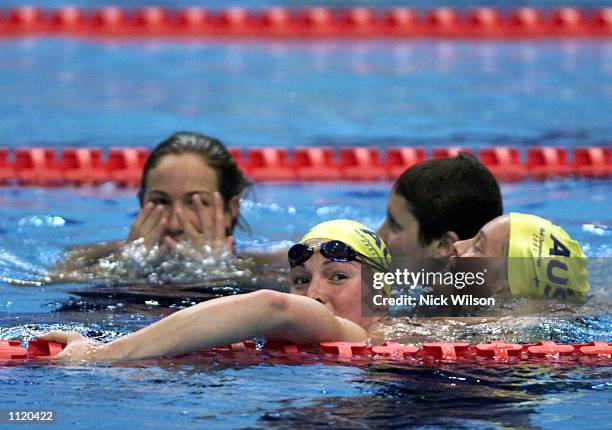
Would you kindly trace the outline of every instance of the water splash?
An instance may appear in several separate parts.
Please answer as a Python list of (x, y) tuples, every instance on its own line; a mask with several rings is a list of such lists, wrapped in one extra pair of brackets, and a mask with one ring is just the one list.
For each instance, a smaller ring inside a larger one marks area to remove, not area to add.
[(123, 246), (119, 252), (99, 260), (93, 269), (88, 271), (77, 271), (64, 275), (64, 279), (68, 278), (81, 281), (108, 280), (118, 282), (145, 282), (155, 284), (159, 284), (171, 282), (189, 282), (233, 278), (243, 278), (251, 276), (250, 269), (252, 262), (237, 257), (228, 249), (217, 249), (207, 245), (200, 248), (187, 241), (179, 242), (175, 250), (170, 252), (164, 252), (158, 244), (151, 247), (145, 245), (143, 239), (138, 239)]
[(582, 227), (582, 231), (589, 233), (596, 236), (612, 236), (612, 231), (609, 227), (605, 225), (591, 224), (583, 224)]

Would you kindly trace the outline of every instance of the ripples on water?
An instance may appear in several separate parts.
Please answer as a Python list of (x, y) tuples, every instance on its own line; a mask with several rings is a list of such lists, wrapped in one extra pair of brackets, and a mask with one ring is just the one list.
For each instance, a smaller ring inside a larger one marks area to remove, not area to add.
[[(591, 366), (574, 362), (477, 365), (470, 363), (429, 366), (386, 363), (351, 365), (313, 360), (307, 364), (213, 356), (193, 363), (173, 359), (120, 365), (0, 367), (0, 406), (17, 404), (22, 408), (48, 406), (58, 410), (60, 428), (114, 428), (137, 427), (196, 428), (203, 426), (235, 428), (321, 428), (379, 428), (416, 426), (450, 428), (557, 428), (560, 421), (573, 428), (589, 428), (589, 424), (608, 421), (612, 368), (609, 363)], [(83, 243), (120, 236), (133, 217), (133, 203), (114, 203), (111, 217), (93, 228), (86, 220), (91, 210), (107, 210), (105, 200), (84, 200), (84, 205), (93, 204), (82, 214), (60, 209), (41, 216), (41, 208), (28, 209), (28, 204), (57, 207), (57, 195), (50, 191), (29, 199), (26, 191), (19, 191), (24, 214), (14, 216), (0, 234), (4, 240), (0, 246), (0, 338), (28, 340), (51, 329), (74, 330), (105, 343), (150, 324), (164, 315), (197, 302), (203, 297), (249, 291), (227, 281), (234, 275), (244, 275), (231, 258), (223, 268), (212, 259), (208, 272), (182, 258), (169, 258), (161, 272), (155, 274), (144, 253), (135, 253), (143, 258), (120, 261), (105, 260), (97, 272), (75, 274), (71, 281), (49, 286), (53, 274), (47, 269), (62, 257), (62, 248), (78, 237)], [(593, 300), (581, 308), (546, 309), (545, 317), (457, 319), (388, 319), (374, 335), (375, 339), (420, 343), (426, 340), (459, 340), (473, 342), (494, 339), (525, 343), (547, 338), (570, 344), (612, 338), (612, 319), (609, 312), (608, 265), (605, 261), (590, 272), (598, 277)], [(297, 237), (308, 224), (339, 216), (356, 218), (370, 225), (378, 225), (389, 184), (383, 184), (370, 193), (358, 188), (335, 194), (333, 185), (322, 191), (299, 187), (289, 193), (272, 188), (269, 196), (264, 188), (258, 203), (249, 200), (243, 209), (255, 232), (266, 231), (267, 237), (256, 237), (246, 244), (259, 249), (268, 241)], [(585, 215), (585, 222), (568, 221), (590, 257), (612, 257), (607, 235), (609, 222)], [(506, 189), (510, 210), (525, 210), (525, 191)], [(304, 200), (279, 201), (285, 196), (297, 194)], [(211, 289), (211, 285), (223, 279), (224, 289)], [(548, 185), (537, 188), (539, 200), (543, 189), (565, 187)], [(171, 299), (159, 293), (162, 287)]]

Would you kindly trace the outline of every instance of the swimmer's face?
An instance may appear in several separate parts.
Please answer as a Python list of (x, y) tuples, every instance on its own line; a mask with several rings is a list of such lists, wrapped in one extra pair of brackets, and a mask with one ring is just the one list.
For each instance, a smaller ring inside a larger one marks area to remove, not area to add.
[[(320, 302), (337, 316), (348, 319), (362, 326), (367, 326), (366, 319), (361, 316), (361, 263), (353, 261), (345, 262), (334, 262), (323, 257), (316, 249), (314, 255), (302, 264), (293, 268), (290, 273), (292, 293), (307, 296)], [(306, 243), (317, 243), (321, 241), (315, 240)]]
[(435, 256), (436, 245), (433, 241), (430, 245), (422, 245), (419, 239), (420, 228), (419, 223), (413, 213), (408, 201), (396, 192), (392, 192), (387, 205), (387, 215), (383, 224), (377, 232), (387, 245), (393, 258), (420, 257), (431, 257)]
[(455, 242), (453, 247), (455, 256), (462, 257), (507, 257), (510, 232), (510, 220), (508, 215), (503, 215), (494, 219), (481, 228), (475, 237), (467, 240)]
[(511, 296), (508, 282), (507, 265), (508, 248), (510, 233), (510, 221), (508, 215), (503, 215), (494, 219), (483, 226), (476, 236), (470, 239), (456, 242), (453, 246), (454, 256), (458, 257), (467, 258), (461, 261), (470, 261), (469, 257), (493, 257), (489, 258), (480, 259), (478, 266), (480, 270), (486, 269), (487, 271), (485, 284), (481, 288), (480, 294), (483, 296)]
[[(143, 205), (149, 202), (163, 206), (168, 223), (166, 234), (178, 241), (186, 239), (184, 228), (175, 214), (179, 208), (184, 217), (198, 230), (202, 231), (203, 227), (199, 219), (193, 199), (193, 195), (198, 195), (202, 201), (206, 216), (212, 219), (213, 215), (213, 193), (218, 190), (217, 176), (215, 172), (200, 156), (190, 153), (172, 154), (164, 156), (154, 168), (148, 173), (146, 190), (144, 196)], [(231, 226), (232, 220), (230, 212), (225, 210), (223, 223), (227, 229)]]

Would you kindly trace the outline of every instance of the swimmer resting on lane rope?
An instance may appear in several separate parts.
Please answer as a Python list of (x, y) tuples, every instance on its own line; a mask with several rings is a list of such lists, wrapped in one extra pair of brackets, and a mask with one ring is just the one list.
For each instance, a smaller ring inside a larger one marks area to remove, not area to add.
[(364, 317), (361, 310), (362, 290), (362, 265), (366, 276), (388, 269), (390, 262), (389, 252), (385, 244), (376, 233), (359, 223), (347, 220), (335, 220), (318, 224), (287, 252), (291, 271), (291, 294), (268, 290), (210, 300), (177, 312), (136, 332), (105, 344), (97, 343), (74, 332), (54, 331), (42, 336), (45, 340), (63, 343), (67, 347), (55, 358), (73, 361), (107, 361), (137, 359), (182, 354), (259, 337), (271, 340), (298, 343), (313, 343), (323, 341), (364, 341), (379, 319), (373, 317)]
[(590, 288), (588, 280), (587, 259), (583, 253), (578, 242), (572, 239), (564, 229), (543, 218), (533, 215), (517, 213), (511, 213), (496, 218), (485, 225), (474, 238), (454, 243), (454, 254), (458, 257), (499, 257), (507, 270), (507, 283), (499, 284), (495, 291), (490, 291), (491, 295), (504, 295), (555, 298), (581, 302), (585, 301)]

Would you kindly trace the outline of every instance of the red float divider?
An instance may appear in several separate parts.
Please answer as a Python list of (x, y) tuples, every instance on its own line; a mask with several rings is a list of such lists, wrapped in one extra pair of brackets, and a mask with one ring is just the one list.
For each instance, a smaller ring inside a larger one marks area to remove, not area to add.
[(308, 147), (306, 148), (294, 148), (293, 153), (294, 165), (296, 169), (296, 179), (305, 181), (320, 180), (326, 180), (331, 181), (336, 180), (340, 180), (342, 176), (338, 165), (334, 159), (333, 149), (328, 147)]
[(363, 342), (321, 342), (319, 345), (319, 351), (323, 354), (329, 354), (337, 356), (341, 358), (351, 358), (357, 355), (368, 355), (368, 352), (372, 349)]
[(572, 345), (563, 345), (557, 344), (553, 341), (541, 341), (534, 345), (525, 345), (524, 348), (526, 350), (529, 357), (546, 357), (569, 356), (573, 355), (575, 351), (575, 347)]
[(472, 32), (482, 37), (498, 37), (502, 35), (504, 31), (502, 18), (499, 12), (495, 9), (486, 7), (482, 7), (470, 11), (467, 16), (467, 24)]
[(251, 148), (247, 149), (247, 157), (244, 166), (247, 174), (256, 181), (266, 180), (269, 181), (291, 181), (296, 179), (296, 174), (295, 169), (290, 163), (288, 157), (288, 152), (286, 148), (278, 148), (269, 147), (265, 148)]
[(595, 34), (608, 35), (612, 33), (612, 7), (607, 7), (595, 11), (592, 16), (592, 29)]
[(437, 8), (432, 10), (426, 14), (424, 29), (424, 33), (428, 36), (439, 35), (445, 37), (456, 37), (461, 35), (463, 29), (460, 20), (459, 15), (454, 9), (442, 7), (444, 8)]
[(540, 37), (544, 35), (546, 31), (546, 25), (540, 12), (536, 9), (527, 7), (522, 7), (511, 12), (509, 24), (509, 29), (511, 34), (521, 35), (523, 37)]
[(405, 345), (395, 342), (386, 342), (381, 346), (375, 346), (371, 347), (371, 352), (376, 355), (384, 357), (397, 358), (401, 358), (416, 357), (420, 351), (416, 346), (410, 345)]
[(568, 177), (572, 171), (572, 166), (568, 163), (566, 150), (564, 148), (552, 147), (530, 147), (527, 151), (526, 169), (529, 176), (535, 179), (544, 179), (558, 177)]
[(155, 6), (149, 6), (137, 10), (129, 18), (132, 25), (144, 35), (149, 35), (149, 34), (157, 36), (161, 35), (165, 35), (171, 32), (171, 21), (168, 12), (163, 8)]
[(424, 357), (428, 357), (436, 359), (447, 360), (456, 360), (460, 358), (467, 358), (470, 354), (470, 344), (463, 342), (434, 342), (430, 343), (424, 343), (423, 346), (422, 353)]
[(54, 357), (61, 352), (64, 347), (64, 345), (60, 343), (35, 339), (28, 342), (27, 354), (28, 358), (35, 359), (50, 359)]
[(4, 340), (0, 340), (0, 363), (5, 361), (18, 360), (24, 360), (27, 356), (27, 350), (20, 345), (22, 344), (18, 341)]
[(480, 150), (479, 155), (480, 160), (493, 174), (499, 181), (518, 181), (524, 179), (526, 175), (526, 169), (521, 163), (519, 149), (507, 147), (496, 147), (492, 148), (484, 148)]
[(588, 27), (586, 22), (582, 14), (577, 8), (565, 7), (564, 8), (560, 8), (553, 11), (551, 17), (551, 24), (554, 31), (566, 36), (571, 36), (584, 34)]
[(54, 150), (50, 148), (18, 148), (15, 153), (14, 171), (17, 182), (21, 185), (55, 186), (62, 185), (64, 181), (61, 167), (56, 160)]
[(0, 23), (0, 34), (6, 34), (10, 35), (17, 34), (37, 34), (45, 31), (45, 20), (41, 9), (33, 6), (22, 6), (13, 8), (0, 15), (5, 15), (5, 17)]
[(590, 356), (596, 356), (603, 357), (612, 358), (612, 345), (606, 342), (600, 341), (594, 341), (590, 343), (582, 345), (575, 345), (575, 346), (580, 354)]
[(96, 185), (108, 181), (110, 177), (109, 173), (103, 165), (103, 161), (101, 156), (102, 152), (100, 148), (67, 148), (62, 150), (61, 161), (62, 168), (66, 182), (72, 184), (79, 186), (86, 185)]
[(271, 35), (288, 32), (293, 23), (291, 13), (287, 8), (276, 7), (263, 10), (257, 17), (257, 24), (261, 27), (262, 31), (267, 32)]
[(395, 8), (383, 12), (382, 17), (383, 26), (386, 30), (388, 35), (392, 37), (415, 37), (419, 32), (419, 22), (416, 14), (412, 9), (406, 8)]
[(608, 178), (612, 177), (612, 147), (592, 147), (588, 148), (575, 148), (573, 155), (573, 167), (574, 173), (578, 176), (593, 178)]
[(144, 164), (148, 155), (148, 148), (110, 148), (108, 155), (107, 169), (112, 180), (120, 187), (137, 187), (140, 183), (141, 177)]
[(14, 176), (13, 166), (11, 164), (9, 158), (9, 152), (8, 148), (0, 148), (0, 185), (9, 182)]
[(408, 168), (425, 160), (425, 152), (424, 148), (387, 148), (385, 155), (385, 160), (384, 164), (390, 178), (388, 179), (395, 180)]
[(312, 7), (294, 10), (276, 7), (252, 11), (234, 7), (214, 11), (193, 7), (175, 10), (152, 6), (132, 10), (109, 6), (92, 10), (67, 7), (51, 10), (44, 10), (31, 6), (19, 6), (0, 12), (0, 35), (66, 34), (80, 36), (125, 37), (187, 37), (340, 38), (401, 38), (424, 37), (463, 38), (499, 38), (612, 36), (612, 8), (602, 8), (589, 12), (569, 7), (543, 12), (530, 8), (513, 9), (505, 13), (496, 9), (484, 7), (463, 11), (447, 8), (435, 8), (419, 14), (408, 8), (381, 10), (358, 7), (337, 10), (321, 7)]
[(376, 148), (356, 147), (350, 148), (341, 148), (339, 164), (341, 172), (343, 178), (348, 180), (365, 181), (370, 181), (385, 180), (388, 176), (384, 166), (381, 162), (379, 156), (379, 150)]
[[(275, 357), (281, 355), (305, 363), (309, 363), (308, 359), (318, 356), (322, 359), (337, 358), (361, 362), (365, 359), (374, 360), (390, 360), (412, 364), (422, 363), (428, 365), (436, 361), (452, 362), (459, 361), (463, 363), (476, 360), (480, 365), (491, 359), (493, 363), (504, 362), (517, 363), (523, 360), (535, 359), (539, 361), (546, 360), (556, 361), (560, 358), (575, 360), (582, 363), (594, 363), (594, 360), (612, 360), (612, 343), (604, 341), (594, 341), (584, 344), (566, 345), (547, 340), (533, 344), (521, 345), (495, 341), (474, 346), (464, 342), (435, 342), (423, 344), (421, 348), (414, 345), (407, 345), (395, 342), (386, 342), (382, 345), (370, 346), (363, 342), (323, 342), (317, 345), (299, 345), (281, 342), (266, 342), (261, 350), (253, 341), (247, 341), (201, 351), (191, 354), (192, 360), (217, 355), (222, 358), (223, 354), (234, 354), (234, 360), (249, 359), (266, 352)], [(53, 359), (64, 348), (62, 344), (37, 339), (29, 341), (27, 349), (22, 347), (20, 341), (0, 340), (0, 364), (15, 364)]]
[[(352, 180), (365, 181), (394, 180), (409, 167), (426, 159), (424, 148), (401, 148), (393, 147), (384, 149), (384, 160), (380, 158), (381, 149), (365, 147), (339, 148), (339, 158), (335, 159), (335, 150), (330, 147), (304, 147), (295, 149), (269, 147), (247, 149), (244, 158), (242, 148), (230, 148), (230, 154), (246, 175), (257, 181), (323, 181)], [(139, 185), (144, 164), (148, 155), (148, 148), (109, 148), (107, 160), (103, 158), (103, 151), (99, 148), (66, 148), (61, 150), (60, 160), (56, 159), (55, 148), (19, 148), (14, 150), (14, 162), (8, 148), (0, 148), (0, 185), (16, 180), (19, 185), (55, 186), (65, 184), (78, 185), (96, 185), (110, 180), (122, 187), (135, 187)], [(527, 149), (527, 159), (521, 162), (519, 147), (494, 147), (480, 149), (479, 156), (482, 163), (501, 181), (515, 181), (525, 179), (543, 179), (571, 176), (605, 179), (612, 178), (612, 147), (592, 147), (574, 148), (571, 163), (567, 156), (567, 149), (554, 147), (532, 147)], [(463, 147), (438, 147), (432, 149), (431, 157), (437, 159), (456, 156), (460, 151), (471, 153), (472, 149)]]
[(85, 14), (81, 9), (69, 6), (57, 9), (51, 12), (49, 23), (49, 32), (59, 34), (63, 32), (69, 32), (74, 33), (83, 32), (85, 28)]
[(184, 35), (196, 35), (203, 31), (209, 15), (205, 9), (198, 7), (187, 7), (189, 8), (182, 9), (177, 13), (175, 18), (177, 27), (183, 29)]
[(126, 24), (127, 24), (125, 13), (121, 8), (114, 6), (105, 6), (95, 11), (91, 17), (86, 21), (89, 31), (93, 31), (94, 34), (103, 36), (118, 35), (125, 34), (127, 28)]
[(493, 358), (497, 360), (507, 360), (511, 357), (520, 358), (523, 350), (523, 346), (516, 344), (508, 344), (503, 342), (496, 341), (485, 344), (480, 344), (476, 345), (476, 355)]
[(471, 148), (463, 147), (451, 146), (453, 147), (437, 147), (433, 148), (432, 153), (432, 159), (438, 159), (449, 158), (457, 156), (461, 152), (472, 153)]

